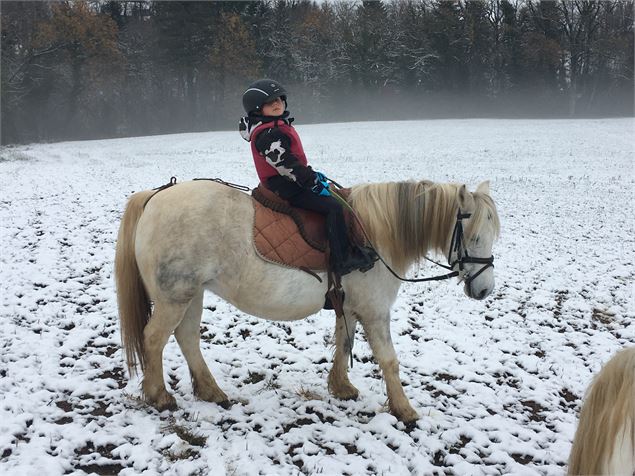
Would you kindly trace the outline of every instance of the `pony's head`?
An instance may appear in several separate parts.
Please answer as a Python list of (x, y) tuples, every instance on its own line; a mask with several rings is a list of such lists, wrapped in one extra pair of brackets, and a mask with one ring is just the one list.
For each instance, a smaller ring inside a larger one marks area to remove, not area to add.
[(410, 265), (425, 258), (429, 251), (443, 252), (453, 269), (459, 272), (459, 278), (465, 282), (465, 294), (474, 299), (483, 299), (490, 294), (494, 286), (492, 259), (492, 245), (499, 233), (500, 224), (494, 203), (489, 194), (489, 182), (482, 182), (474, 193), (469, 192), (464, 185), (452, 184), (437, 184), (425, 180), (417, 182), (405, 182), (361, 185), (353, 188), (349, 199), (369, 234), (370, 241), (395, 270), (403, 274)]
[(468, 297), (480, 300), (486, 298), (494, 288), (494, 280), (492, 246), (500, 231), (500, 224), (495, 205), (489, 194), (489, 181), (480, 184), (474, 193), (469, 192), (464, 184), (457, 188), (457, 223), (453, 231), (446, 254), (455, 271), (459, 271), (459, 277), (464, 283), (464, 292)]

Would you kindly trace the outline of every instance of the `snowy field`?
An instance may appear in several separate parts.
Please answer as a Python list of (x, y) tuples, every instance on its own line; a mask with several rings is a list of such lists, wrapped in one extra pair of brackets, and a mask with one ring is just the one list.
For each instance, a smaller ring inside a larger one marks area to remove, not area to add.
[[(635, 342), (634, 305), (634, 123), (632, 119), (542, 121), (454, 120), (298, 126), (308, 155), (315, 167), (343, 184), (428, 178), (439, 182), (465, 182), (472, 191), (480, 181), (489, 178), (502, 223), (502, 234), (494, 249), (497, 287), (485, 302), (470, 301), (455, 282), (404, 285), (393, 310), (392, 329), (406, 393), (422, 417), (414, 428), (406, 428), (387, 412), (384, 383), (361, 331), (357, 335), (351, 380), (360, 390), (359, 401), (338, 401), (328, 394), (326, 380), (332, 355), (333, 313), (328, 310), (296, 323), (273, 323), (245, 315), (210, 294), (206, 296), (202, 330), (204, 354), (221, 387), (236, 403), (228, 410), (193, 398), (188, 369), (173, 338), (165, 349), (166, 378), (181, 410), (160, 413), (140, 402), (140, 378), (128, 379), (121, 350), (112, 270), (116, 233), (126, 198), (131, 192), (163, 185), (173, 175), (182, 181), (197, 177), (216, 177), (250, 186), (257, 184), (248, 146), (235, 131), (23, 146), (0, 150), (0, 217), (2, 222), (0, 288), (0, 475), (114, 474), (306, 475), (470, 475), (474, 474), (561, 475), (565, 470), (581, 398), (593, 375), (618, 349)], [(429, 275), (437, 271), (426, 266), (418, 272)]]

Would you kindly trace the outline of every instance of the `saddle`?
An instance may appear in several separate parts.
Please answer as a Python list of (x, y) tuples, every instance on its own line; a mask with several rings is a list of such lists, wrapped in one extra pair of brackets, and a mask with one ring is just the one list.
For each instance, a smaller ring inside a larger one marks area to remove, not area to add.
[[(326, 271), (328, 267), (328, 243), (324, 216), (317, 213), (291, 206), (288, 202), (261, 184), (252, 191), (252, 201), (255, 213), (254, 228), (254, 244), (257, 254), (266, 261), (307, 271)], [(351, 243), (364, 244), (363, 233), (351, 212), (344, 207), (345, 220), (348, 226), (349, 239)], [(336, 193), (347, 199), (350, 194), (350, 189), (338, 189)]]

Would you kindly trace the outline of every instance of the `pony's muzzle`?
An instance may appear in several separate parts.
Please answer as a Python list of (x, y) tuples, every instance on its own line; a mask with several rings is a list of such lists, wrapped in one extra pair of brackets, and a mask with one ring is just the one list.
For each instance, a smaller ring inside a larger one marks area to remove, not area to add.
[(482, 300), (489, 296), (493, 290), (494, 286), (490, 286), (483, 288), (474, 289), (472, 283), (465, 283), (464, 287), (464, 291), (467, 296), (473, 299), (478, 300)]

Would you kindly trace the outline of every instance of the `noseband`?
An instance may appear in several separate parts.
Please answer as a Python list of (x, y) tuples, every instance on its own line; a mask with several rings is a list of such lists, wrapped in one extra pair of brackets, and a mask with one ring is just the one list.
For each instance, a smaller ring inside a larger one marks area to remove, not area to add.
[[(470, 286), (472, 281), (478, 277), (483, 272), (490, 267), (494, 267), (493, 262), (495, 257), (483, 258), (471, 257), (468, 253), (467, 248), (464, 243), (464, 234), (462, 220), (472, 217), (470, 213), (463, 213), (459, 210), (457, 213), (457, 220), (454, 228), (450, 245), (450, 249), (448, 253), (448, 269), (453, 269), (458, 264), (460, 271), (463, 271), (465, 263), (476, 264), (484, 264), (475, 274), (466, 276), (465, 281), (466, 285)], [(456, 252), (456, 259), (451, 261), (452, 251)]]

